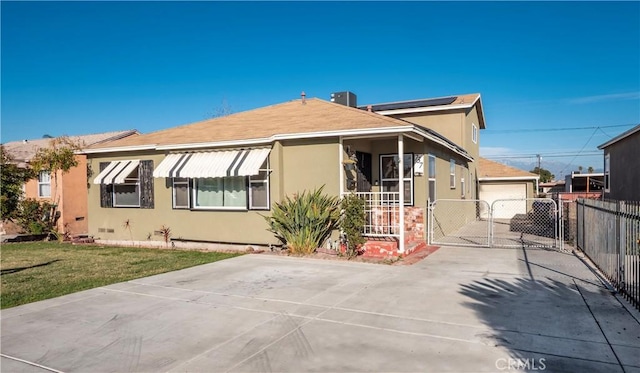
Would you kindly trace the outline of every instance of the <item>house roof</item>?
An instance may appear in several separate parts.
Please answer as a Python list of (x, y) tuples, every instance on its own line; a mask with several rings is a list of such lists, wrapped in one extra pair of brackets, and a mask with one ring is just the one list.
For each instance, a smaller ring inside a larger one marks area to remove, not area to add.
[(466, 157), (471, 159), (467, 152), (439, 134), (409, 122), (314, 98), (303, 101), (299, 99), (283, 103), (171, 128), (103, 144), (97, 144), (84, 150), (88, 153), (150, 149), (165, 150), (190, 149), (231, 146), (241, 146), (270, 143), (276, 140), (337, 136), (346, 136), (373, 133), (381, 133), (416, 132), (423, 137), (428, 138)]
[(480, 157), (478, 163), (478, 180), (530, 180), (539, 179), (539, 175), (534, 174), (514, 167), (509, 166), (493, 161)]
[[(2, 145), (4, 149), (12, 158), (16, 162), (23, 166), (30, 161), (39, 149), (49, 146), (52, 138), (39, 138), (37, 139), (9, 142)], [(115, 131), (102, 133), (74, 136), (69, 136), (70, 140), (81, 144), (85, 146), (89, 146), (123, 138), (133, 135), (139, 134), (137, 130), (126, 130), (124, 131)]]
[(481, 129), (487, 128), (485, 126), (484, 114), (482, 109), (481, 98), (479, 93), (470, 94), (413, 100), (400, 101), (367, 105), (358, 106), (359, 109), (368, 110), (371, 106), (371, 110), (383, 115), (441, 111), (461, 109), (468, 109), (478, 104), (479, 125)]
[(627, 131), (626, 131), (619, 135), (602, 144), (598, 146), (598, 149), (603, 149), (611, 145), (632, 135), (635, 133), (640, 131), (640, 124), (636, 126)]

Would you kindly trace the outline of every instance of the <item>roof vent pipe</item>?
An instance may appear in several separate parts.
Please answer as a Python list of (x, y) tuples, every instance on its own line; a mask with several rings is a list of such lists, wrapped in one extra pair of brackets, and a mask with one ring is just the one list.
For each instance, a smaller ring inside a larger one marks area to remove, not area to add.
[(302, 104), (306, 104), (306, 95), (304, 91), (302, 91), (301, 94), (301, 100)]

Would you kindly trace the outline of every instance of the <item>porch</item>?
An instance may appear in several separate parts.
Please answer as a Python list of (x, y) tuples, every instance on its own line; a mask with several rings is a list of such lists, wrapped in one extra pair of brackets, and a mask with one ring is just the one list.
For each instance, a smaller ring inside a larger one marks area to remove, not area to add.
[[(366, 239), (363, 256), (377, 258), (396, 258), (400, 256), (404, 256), (427, 247), (425, 232), (426, 228), (425, 208), (414, 206), (403, 206), (397, 203), (400, 192), (350, 192), (342, 195), (354, 194), (364, 201), (365, 223), (363, 230), (363, 235)], [(404, 230), (399, 228), (404, 225)]]

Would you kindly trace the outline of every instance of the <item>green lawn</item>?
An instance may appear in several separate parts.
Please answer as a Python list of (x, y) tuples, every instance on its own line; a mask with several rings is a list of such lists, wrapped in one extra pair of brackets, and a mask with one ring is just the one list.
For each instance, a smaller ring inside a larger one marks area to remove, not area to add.
[(34, 243), (21, 243), (3, 244), (0, 249), (0, 288), (1, 308), (7, 308), (101, 286), (199, 265), (233, 257), (240, 254), (154, 249), (113, 247), (89, 245), (74, 245), (56, 242), (38, 242)]

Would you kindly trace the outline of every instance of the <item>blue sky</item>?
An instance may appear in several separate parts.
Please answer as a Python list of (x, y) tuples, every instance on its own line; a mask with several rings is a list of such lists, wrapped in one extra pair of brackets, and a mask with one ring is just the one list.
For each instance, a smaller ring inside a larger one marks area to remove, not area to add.
[(205, 119), (226, 103), (236, 112), (295, 99), (304, 90), (308, 96), (328, 99), (331, 92), (349, 90), (357, 94), (359, 104), (375, 103), (481, 92), (488, 128), (480, 133), (483, 154), (490, 157), (542, 154), (544, 163), (551, 160), (601, 168), (602, 157), (586, 157), (600, 144), (640, 122), (640, 2), (294, 2), (1, 2), (1, 142), (55, 135), (73, 135), (135, 128), (144, 133)]

